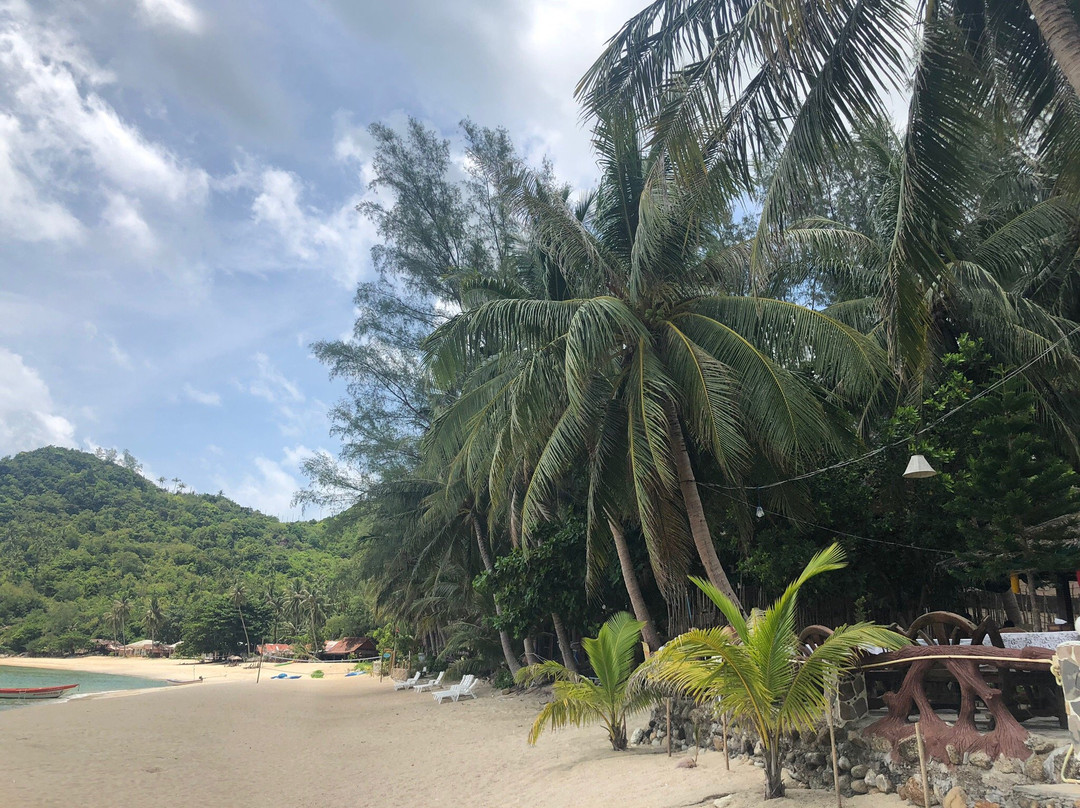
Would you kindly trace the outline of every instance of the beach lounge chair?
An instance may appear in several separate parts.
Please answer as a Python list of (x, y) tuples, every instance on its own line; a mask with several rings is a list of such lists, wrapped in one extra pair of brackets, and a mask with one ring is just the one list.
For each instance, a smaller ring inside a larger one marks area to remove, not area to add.
[(464, 677), (458, 685), (452, 685), (449, 689), (433, 693), (434, 700), (440, 704), (447, 699), (457, 702), (462, 696), (476, 698), (472, 691), (476, 683), (476, 677), (470, 674)]
[(418, 681), (421, 673), (418, 671), (411, 677), (403, 681), (394, 683), (395, 690), (411, 689)]
[(423, 682), (416, 684), (413, 688), (415, 692), (424, 692), (432, 690), (440, 686), (445, 674), (445, 669), (444, 671), (440, 671), (437, 677), (433, 679), (429, 679)]

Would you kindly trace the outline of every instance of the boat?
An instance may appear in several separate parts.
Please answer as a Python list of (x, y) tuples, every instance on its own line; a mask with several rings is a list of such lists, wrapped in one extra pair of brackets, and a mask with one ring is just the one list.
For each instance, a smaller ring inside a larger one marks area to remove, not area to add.
[(78, 687), (78, 684), (70, 684), (47, 687), (9, 688), (0, 688), (0, 698), (7, 699), (45, 699), (56, 698)]
[(203, 682), (203, 677), (201, 676), (196, 679), (166, 679), (167, 684), (171, 686), (178, 686), (199, 683)]

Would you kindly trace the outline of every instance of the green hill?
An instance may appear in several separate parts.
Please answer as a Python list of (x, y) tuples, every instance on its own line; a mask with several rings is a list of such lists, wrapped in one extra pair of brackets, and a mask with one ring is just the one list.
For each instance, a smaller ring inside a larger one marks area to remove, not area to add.
[[(168, 492), (129, 469), (87, 453), (51, 447), (0, 459), (0, 649), (12, 652), (65, 653), (85, 647), (91, 637), (122, 637), (129, 641), (152, 633), (167, 642), (192, 636), (194, 645), (235, 644), (235, 629), (248, 628), (253, 643), (271, 635), (318, 633), (331, 609), (333, 582), (355, 548), (320, 522), (284, 523), (217, 495)], [(199, 621), (215, 623), (217, 636), (198, 642)], [(160, 614), (146, 617), (154, 598)]]

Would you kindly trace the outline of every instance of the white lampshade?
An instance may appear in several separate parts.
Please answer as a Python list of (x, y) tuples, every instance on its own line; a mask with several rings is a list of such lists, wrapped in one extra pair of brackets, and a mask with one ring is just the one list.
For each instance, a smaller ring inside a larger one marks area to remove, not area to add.
[(932, 477), (937, 473), (928, 462), (922, 454), (916, 454), (911, 457), (902, 477), (909, 479), (916, 479)]

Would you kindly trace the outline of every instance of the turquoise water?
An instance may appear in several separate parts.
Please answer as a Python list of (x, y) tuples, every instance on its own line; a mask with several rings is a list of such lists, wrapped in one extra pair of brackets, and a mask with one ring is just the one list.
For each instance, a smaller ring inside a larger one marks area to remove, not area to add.
[[(137, 677), (76, 671), (62, 671), (37, 668), (6, 666), (0, 664), (0, 688), (25, 687), (42, 687), (78, 683), (79, 687), (73, 693), (82, 694), (108, 691), (140, 689), (166, 686), (165, 682)], [(0, 699), (0, 711), (30, 704), (55, 704), (56, 700), (42, 700), (32, 701)]]

